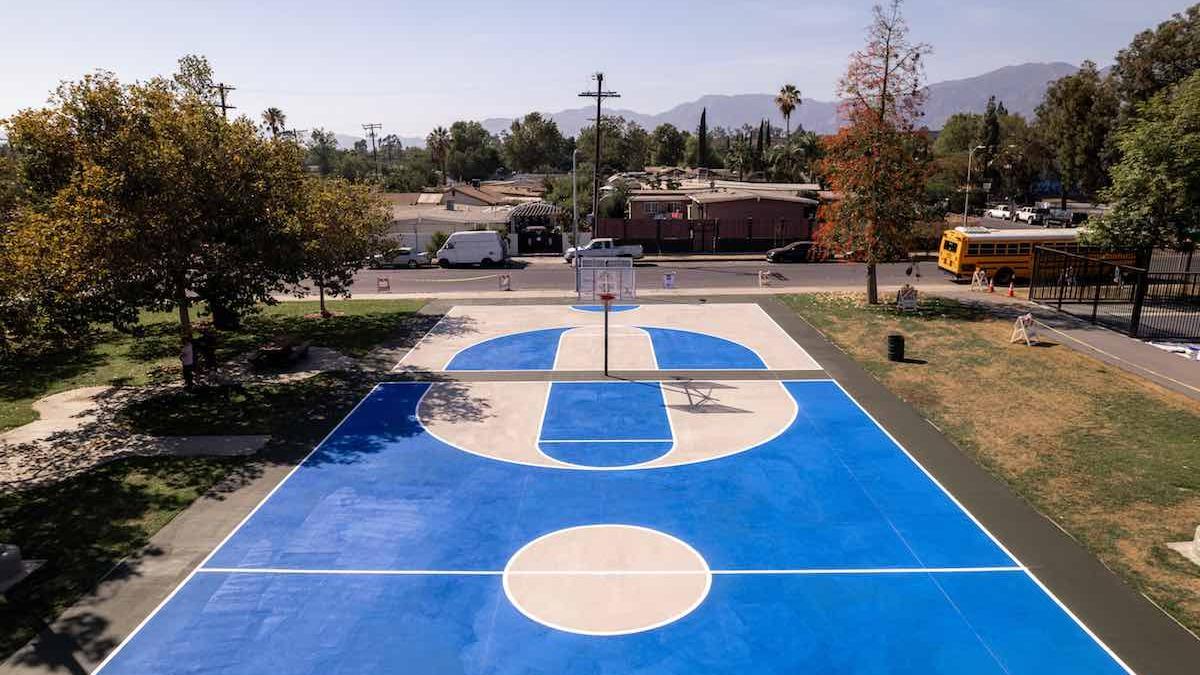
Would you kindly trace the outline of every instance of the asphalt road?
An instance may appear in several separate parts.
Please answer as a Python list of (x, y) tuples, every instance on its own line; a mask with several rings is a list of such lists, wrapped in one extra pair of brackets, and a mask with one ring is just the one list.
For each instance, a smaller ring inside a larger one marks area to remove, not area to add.
[[(772, 275), (771, 286), (778, 288), (850, 288), (865, 286), (866, 266), (858, 263), (821, 263), (769, 264), (761, 260), (739, 261), (700, 261), (682, 262), (640, 262), (636, 264), (639, 287), (661, 287), (663, 272), (675, 271), (677, 289), (757, 288), (759, 270), (768, 270)], [(459, 291), (469, 292), (497, 290), (499, 274), (510, 273), (513, 290), (563, 290), (574, 288), (573, 268), (555, 257), (517, 259), (512, 268), (421, 268), (413, 270), (365, 270), (357, 275), (351, 291), (357, 294), (376, 293), (379, 278), (387, 278), (392, 293), (441, 293)], [(950, 286), (955, 282), (930, 261), (919, 263), (919, 287)], [(895, 286), (914, 279), (906, 274), (908, 263), (880, 265), (878, 282), (884, 286)]]

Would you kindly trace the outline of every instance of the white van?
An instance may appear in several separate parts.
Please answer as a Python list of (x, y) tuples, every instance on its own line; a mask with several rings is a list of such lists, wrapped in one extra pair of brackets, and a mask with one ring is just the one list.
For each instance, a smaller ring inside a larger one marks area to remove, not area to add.
[(508, 256), (507, 243), (499, 232), (488, 230), (484, 231), (465, 231), (452, 233), (436, 254), (437, 263), (443, 267), (455, 265), (477, 264), (481, 266), (488, 266), (504, 262)]

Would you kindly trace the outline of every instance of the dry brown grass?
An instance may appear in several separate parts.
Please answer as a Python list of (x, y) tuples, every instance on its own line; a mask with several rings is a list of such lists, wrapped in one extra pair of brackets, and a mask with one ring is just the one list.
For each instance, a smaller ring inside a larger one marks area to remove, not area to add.
[[(786, 298), (801, 315), (863, 365), (887, 387), (922, 412), (954, 442), (1086, 546), (1105, 563), (1191, 629), (1200, 632), (1200, 569), (1166, 547), (1167, 542), (1189, 540), (1200, 521), (1200, 403), (1062, 346), (1050, 344), (1032, 348), (1010, 343), (1011, 321), (991, 316), (986, 308), (926, 297), (920, 314), (900, 316), (891, 307), (871, 307), (854, 295), (805, 295)], [(886, 360), (884, 336), (898, 332), (907, 336), (909, 358), (927, 363), (893, 363)]]

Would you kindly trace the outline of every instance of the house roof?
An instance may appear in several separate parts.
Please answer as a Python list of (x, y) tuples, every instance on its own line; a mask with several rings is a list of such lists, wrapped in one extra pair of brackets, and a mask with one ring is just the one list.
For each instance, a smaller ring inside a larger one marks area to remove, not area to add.
[(677, 202), (686, 201), (689, 197), (689, 193), (678, 191), (647, 191), (632, 194), (629, 201), (634, 202)]
[(487, 205), (498, 205), (503, 203), (504, 199), (500, 196), (490, 192), (468, 185), (456, 185), (449, 188), (446, 192), (446, 196), (451, 198), (456, 194), (460, 194), (480, 201)]
[(812, 205), (818, 205), (819, 201), (813, 199), (784, 194), (775, 194), (768, 192), (764, 192), (741, 190), (729, 190), (722, 189), (703, 192), (697, 192), (689, 195), (690, 199), (699, 204), (717, 203), (753, 200), (779, 201)]

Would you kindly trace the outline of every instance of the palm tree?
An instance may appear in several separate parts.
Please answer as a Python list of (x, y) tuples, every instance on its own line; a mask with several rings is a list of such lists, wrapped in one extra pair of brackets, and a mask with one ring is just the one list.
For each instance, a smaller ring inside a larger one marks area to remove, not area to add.
[(786, 135), (790, 136), (790, 117), (792, 113), (802, 103), (801, 93), (795, 85), (791, 84), (786, 84), (782, 86), (779, 93), (775, 99), (775, 103), (779, 108), (785, 120), (786, 130)]
[(813, 132), (801, 132), (795, 137), (790, 138), (783, 144), (772, 147), (768, 157), (772, 178), (784, 182), (798, 182), (811, 180), (811, 173), (815, 162), (820, 159), (822, 152), (819, 137)]
[(447, 164), (449, 151), (451, 143), (451, 138), (448, 130), (441, 126), (438, 126), (428, 135), (426, 140), (432, 159), (442, 167), (442, 182), (444, 186), (446, 182)]
[(264, 124), (270, 131), (273, 138), (277, 138), (279, 133), (285, 128), (286, 116), (281, 109), (274, 107), (268, 107), (262, 114), (262, 119)]

